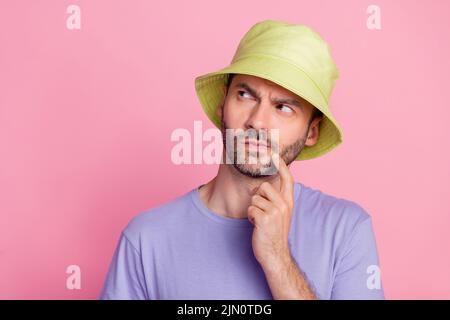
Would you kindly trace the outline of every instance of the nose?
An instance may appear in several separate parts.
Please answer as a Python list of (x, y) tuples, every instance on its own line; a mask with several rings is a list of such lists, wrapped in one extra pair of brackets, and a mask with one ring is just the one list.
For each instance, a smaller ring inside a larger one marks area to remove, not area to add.
[(255, 129), (253, 130), (267, 129), (269, 128), (270, 110), (270, 106), (259, 102), (252, 109), (246, 122), (245, 123), (246, 129)]

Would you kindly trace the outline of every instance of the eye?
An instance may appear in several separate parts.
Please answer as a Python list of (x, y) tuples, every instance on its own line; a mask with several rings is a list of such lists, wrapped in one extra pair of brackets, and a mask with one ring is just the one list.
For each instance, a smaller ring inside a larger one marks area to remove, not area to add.
[(239, 90), (241, 91), (238, 91), (239, 98), (240, 97), (247, 98), (241, 94), (245, 94), (244, 95), (246, 94), (248, 98), (252, 98), (252, 95), (245, 91)]
[(283, 105), (279, 105), (276, 107), (282, 111), (282, 112), (287, 113), (292, 113), (293, 111), (293, 109), (287, 105), (281, 104)]

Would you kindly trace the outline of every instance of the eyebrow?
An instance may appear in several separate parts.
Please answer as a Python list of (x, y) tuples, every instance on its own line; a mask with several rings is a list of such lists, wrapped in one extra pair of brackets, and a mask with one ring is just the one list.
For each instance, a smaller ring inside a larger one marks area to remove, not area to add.
[[(302, 105), (298, 100), (290, 98), (274, 98), (273, 97), (272, 102), (282, 104), (284, 103), (293, 105), (299, 108), (303, 107), (302, 106)], [(248, 92), (259, 99), (261, 98), (261, 97), (260, 93), (253, 88), (251, 88), (248, 84), (244, 83), (239, 83), (234, 87), (246, 89)]]

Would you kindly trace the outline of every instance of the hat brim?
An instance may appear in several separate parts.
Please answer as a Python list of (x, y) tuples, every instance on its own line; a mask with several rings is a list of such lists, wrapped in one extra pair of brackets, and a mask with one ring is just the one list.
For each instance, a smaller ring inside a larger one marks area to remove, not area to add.
[(221, 120), (216, 114), (216, 109), (223, 98), (224, 90), (228, 77), (230, 73), (251, 75), (266, 79), (275, 83), (298, 95), (309, 102), (323, 113), (324, 117), (319, 126), (319, 137), (315, 145), (311, 146), (305, 146), (295, 160), (306, 160), (318, 157), (325, 154), (333, 149), (342, 142), (342, 130), (330, 111), (329, 106), (319, 89), (306, 73), (294, 65), (283, 60), (268, 56), (257, 56), (253, 55), (250, 57), (244, 57), (234, 62), (229, 66), (218, 71), (206, 74), (195, 78), (195, 89), (200, 102), (205, 112), (214, 125), (220, 129), (221, 124)]

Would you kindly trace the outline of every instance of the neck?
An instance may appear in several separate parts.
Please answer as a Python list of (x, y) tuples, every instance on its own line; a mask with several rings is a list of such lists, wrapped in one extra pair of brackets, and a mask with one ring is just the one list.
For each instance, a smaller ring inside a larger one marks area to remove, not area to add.
[(218, 214), (232, 218), (247, 218), (247, 209), (251, 203), (251, 198), (256, 188), (265, 181), (271, 182), (278, 191), (280, 187), (280, 182), (278, 174), (271, 176), (266, 176), (259, 178), (255, 178), (244, 175), (237, 170), (232, 164), (221, 163), (219, 169), (217, 176), (201, 187), (199, 191), (201, 199), (208, 209)]

